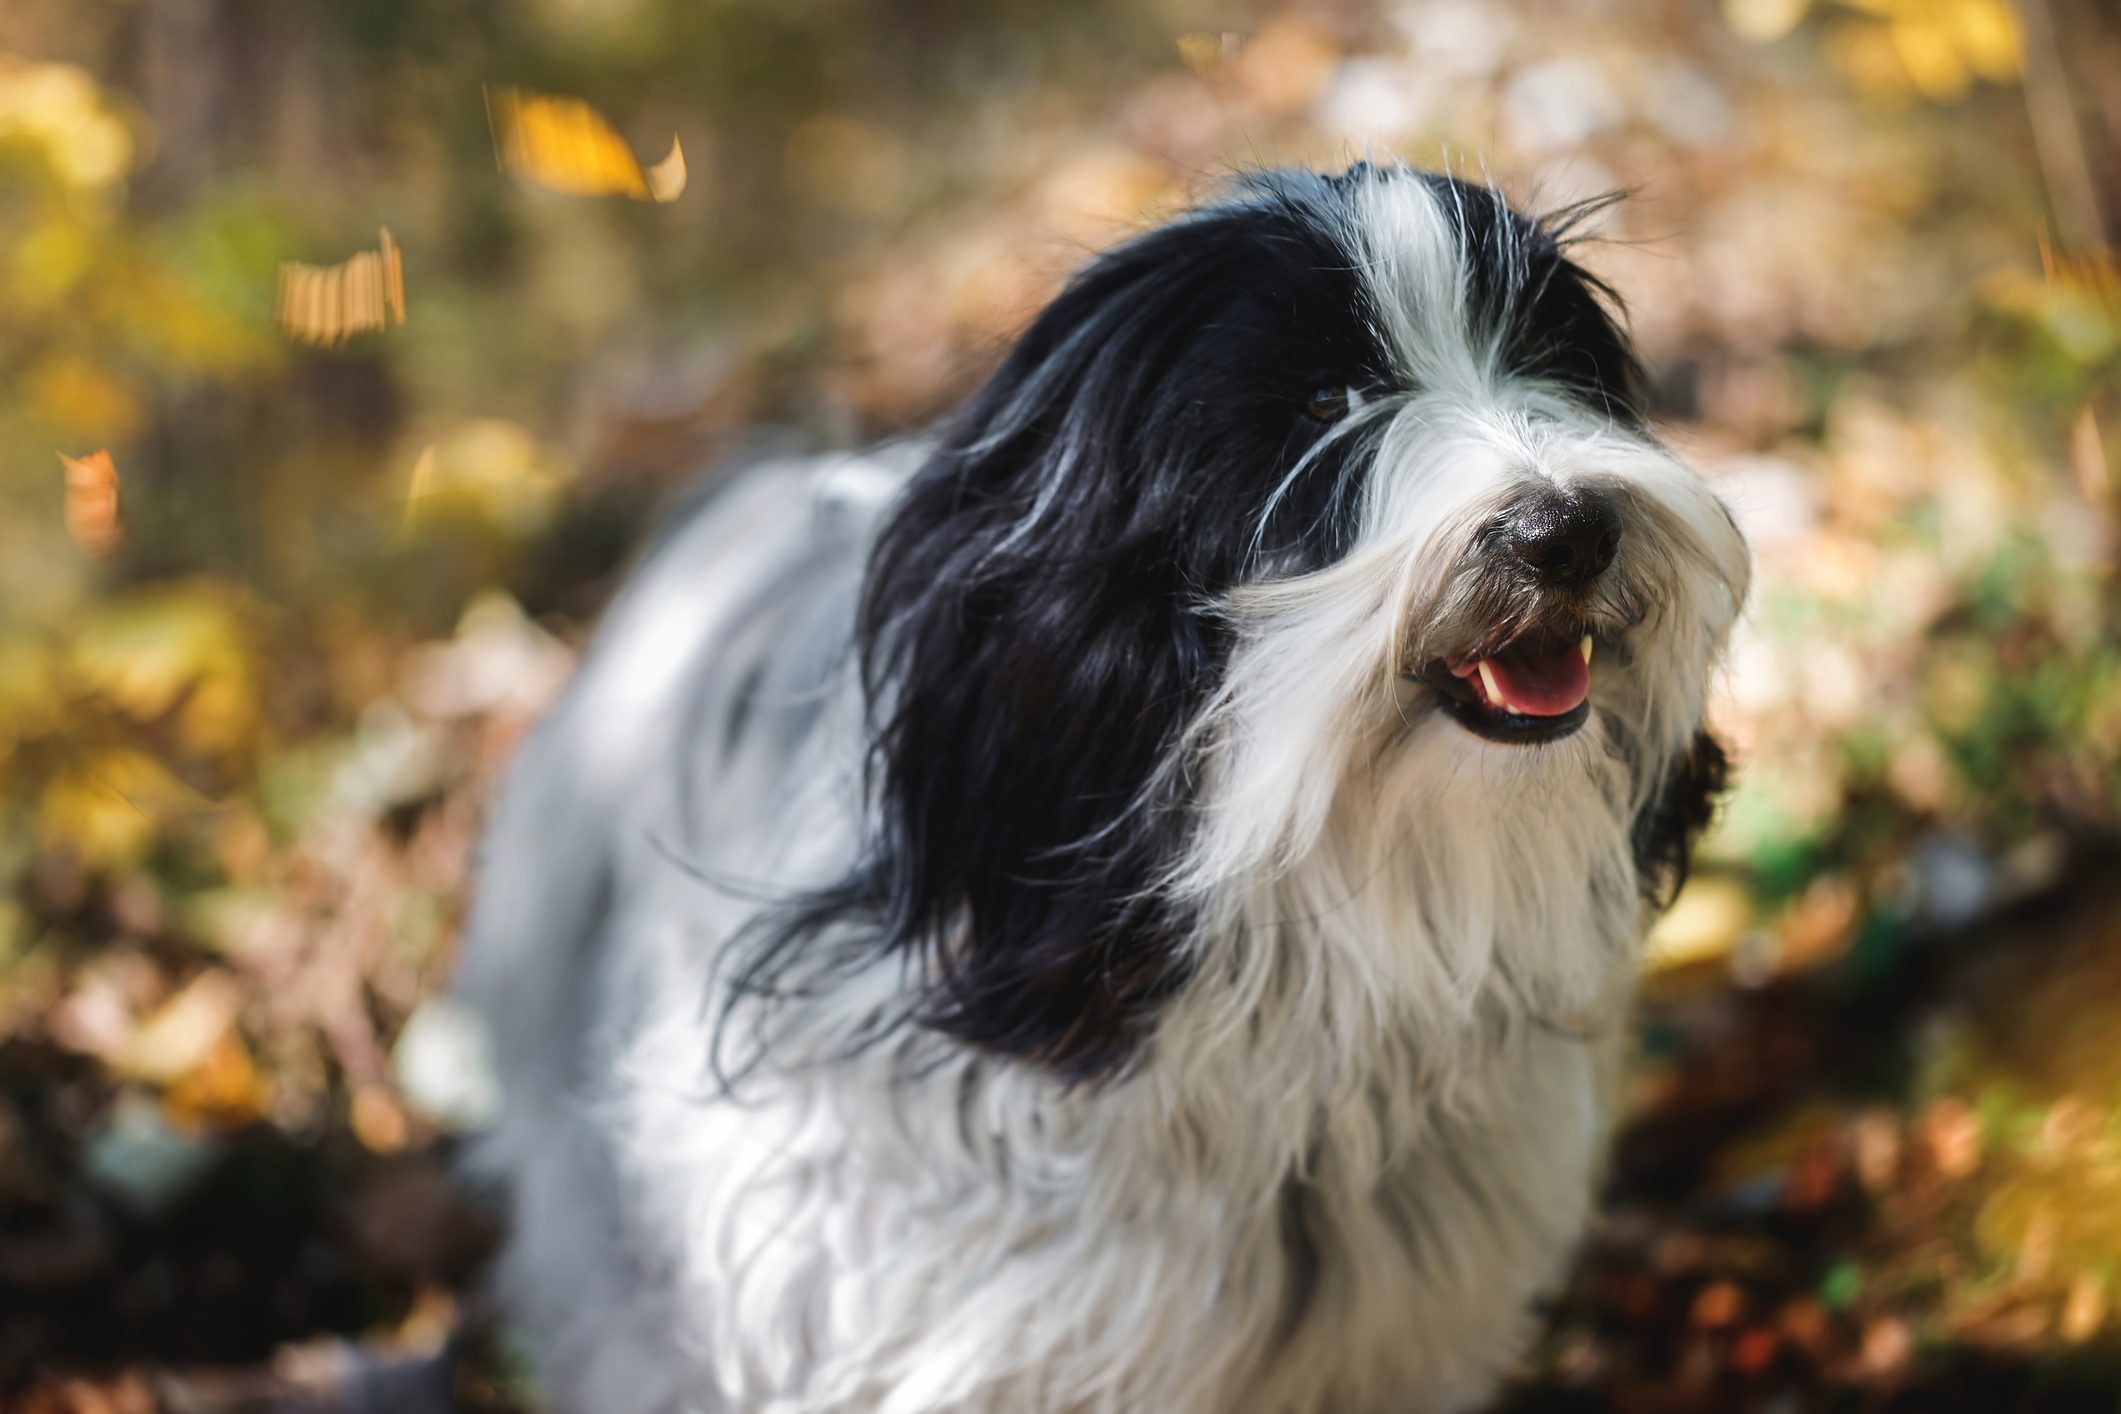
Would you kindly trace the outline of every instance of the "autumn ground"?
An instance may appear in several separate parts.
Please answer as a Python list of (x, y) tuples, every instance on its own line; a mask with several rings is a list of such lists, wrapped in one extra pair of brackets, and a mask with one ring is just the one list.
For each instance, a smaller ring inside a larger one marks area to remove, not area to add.
[(354, 0), (319, 11), (227, 0), (18, 0), (0, 11), (0, 1213), (0, 1410), (251, 1409), (448, 1352), (464, 1408), (527, 1400), (503, 1338), (478, 1332), (476, 1277), (491, 1227), (447, 1182), (450, 1147), (482, 1102), (440, 994), (486, 792), (572, 659), (653, 508), (767, 428), (804, 445), (848, 445), (944, 409), (1072, 263), (1242, 166), (1381, 150), (1487, 172), (1533, 205), (1630, 189), (1584, 258), (1626, 294), (1669, 433), (1732, 501), (1759, 556), (1757, 588), (1715, 709), (1742, 776), (1647, 962), (1640, 1064), (1602, 1218), (1510, 1410), (2076, 1410), (2121, 1404), (2121, 879), (2121, 629), (2114, 454), (2121, 374), (2121, 35), (2091, 0), (1349, 1), (1315, 4), (529, 0), (517, 7)]

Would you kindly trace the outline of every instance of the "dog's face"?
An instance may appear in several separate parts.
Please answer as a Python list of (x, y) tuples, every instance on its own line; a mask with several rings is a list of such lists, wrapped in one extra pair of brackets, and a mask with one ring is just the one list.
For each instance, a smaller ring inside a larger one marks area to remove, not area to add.
[[(932, 1021), (971, 1043), (1088, 1073), (1119, 1063), (1200, 956), (1199, 932), (1216, 901), (1297, 866), (1335, 825), (1367, 832), (1384, 868), (1411, 830), (1479, 829), (1482, 816), (1546, 794), (1614, 817), (1644, 890), (1679, 861), (1721, 760), (1698, 733), (1708, 671), (1745, 593), (1746, 551), (1724, 508), (1644, 429), (1639, 370), (1598, 283), (1567, 259), (1562, 231), (1521, 218), (1486, 188), (1367, 164), (1338, 177), (1276, 173), (1100, 258), (1055, 299), (952, 427), (893, 515), (873, 560), (861, 636), (877, 731), (874, 828), (867, 861), (818, 911), (863, 918), (933, 968)], [(1447, 794), (1462, 817), (1431, 818)]]

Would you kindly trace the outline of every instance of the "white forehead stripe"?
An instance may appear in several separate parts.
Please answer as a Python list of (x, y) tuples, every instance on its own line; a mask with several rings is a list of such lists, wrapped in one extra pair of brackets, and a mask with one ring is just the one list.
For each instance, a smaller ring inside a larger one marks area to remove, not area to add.
[(1351, 246), (1382, 325), (1378, 332), (1388, 351), (1419, 389), (1464, 394), (1476, 393), (1491, 385), (1497, 365), (1493, 334), (1472, 327), (1469, 312), (1467, 255), (1461, 234), (1464, 223), (1443, 207), (1449, 198), (1416, 173), (1403, 170), (1387, 179), (1372, 176), (1357, 192)]

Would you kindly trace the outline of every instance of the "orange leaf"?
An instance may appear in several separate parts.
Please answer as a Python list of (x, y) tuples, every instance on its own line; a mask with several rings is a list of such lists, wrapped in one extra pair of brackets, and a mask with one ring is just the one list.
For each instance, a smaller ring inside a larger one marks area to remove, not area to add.
[(113, 461), (107, 449), (100, 449), (86, 457), (78, 459), (59, 454), (65, 469), (64, 521), (69, 535), (79, 547), (91, 555), (102, 556), (114, 549), (122, 537), (119, 509), (119, 485)]
[(386, 227), (379, 231), (379, 250), (361, 252), (335, 265), (321, 267), (284, 261), (279, 270), (278, 318), (283, 331), (298, 341), (332, 346), (360, 332), (383, 330), (405, 322), (405, 302), (401, 251)]

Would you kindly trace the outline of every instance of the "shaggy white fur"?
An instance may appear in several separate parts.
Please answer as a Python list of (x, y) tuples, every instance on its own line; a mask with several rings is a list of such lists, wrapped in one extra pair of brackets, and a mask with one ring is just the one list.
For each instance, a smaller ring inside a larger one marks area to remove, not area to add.
[[(922, 981), (908, 956), (794, 974), (770, 1035), (732, 1092), (716, 1083), (726, 943), (784, 890), (827, 885), (856, 859), (864, 816), (864, 703), (846, 654), (866, 550), (917, 450), (759, 466), (675, 528), (617, 602), (572, 691), (521, 755), (492, 826), (459, 986), (491, 1025), (508, 1098), (476, 1158), (510, 1193), (514, 1232), (497, 1281), (563, 1408), (600, 1414), (737, 1411), (777, 1414), (1399, 1414), (1475, 1407), (1511, 1365), (1587, 1220), (1646, 909), (1630, 826), (1700, 726), (1709, 673), (1746, 591), (1747, 554), (1726, 512), (1661, 446), (1506, 368), (1500, 350), (1473, 334), (1458, 229), (1429, 188), (1403, 181), (1371, 188), (1351, 240), (1412, 390), (1368, 398), (1342, 433), (1376, 439), (1355, 548), (1324, 570), (1247, 585), (1222, 605), (1237, 646), (1163, 785), (1197, 794), (1197, 830), (1163, 886), (1192, 907), (1191, 972), (1157, 1018), (1140, 1062), (1107, 1081), (1074, 1084), (895, 1020)], [(1459, 647), (1481, 629), (1477, 532), (1511, 497), (1538, 483), (1607, 490), (1625, 507), (1627, 538), (1591, 609), (1620, 645), (1595, 674), (1587, 726), (1546, 746), (1488, 742), (1436, 711), (1402, 669)]]

